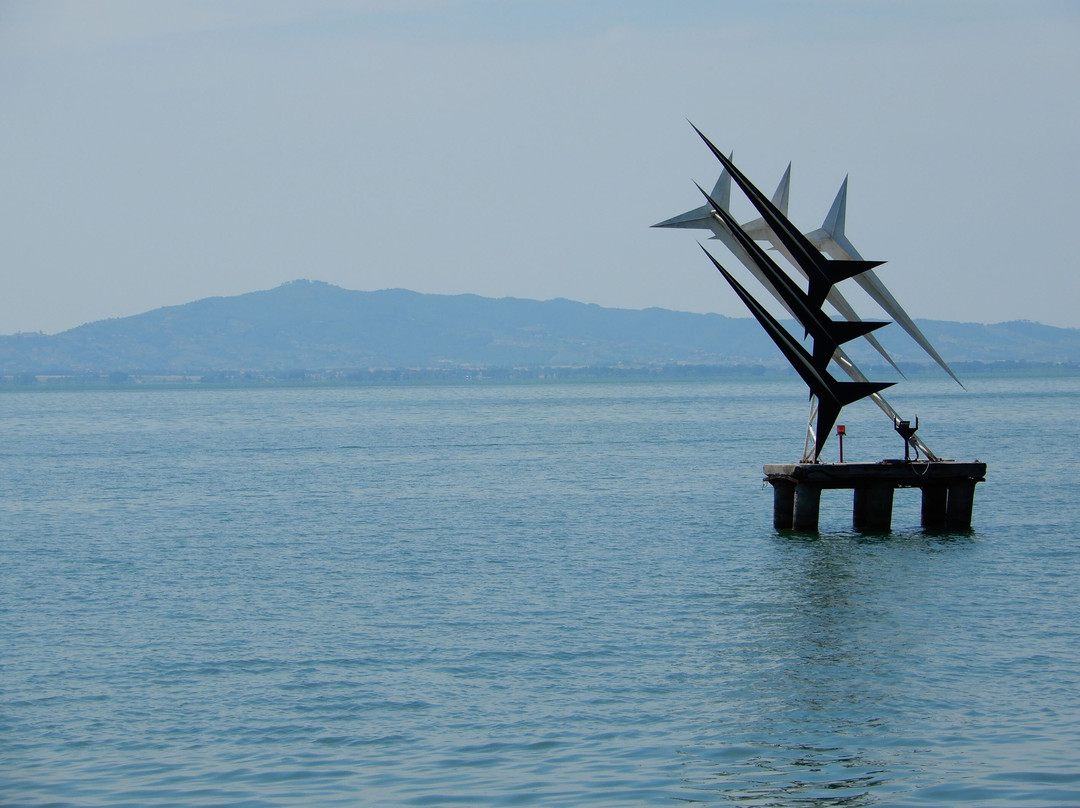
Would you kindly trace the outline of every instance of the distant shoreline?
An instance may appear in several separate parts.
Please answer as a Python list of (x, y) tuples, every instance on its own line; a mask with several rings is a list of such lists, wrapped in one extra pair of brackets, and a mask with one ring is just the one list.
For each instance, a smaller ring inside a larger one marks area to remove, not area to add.
[[(388, 368), (353, 370), (218, 371), (180, 373), (143, 372), (77, 373), (49, 372), (0, 375), (0, 390), (55, 389), (67, 390), (129, 388), (216, 388), (378, 385), (512, 383), (547, 383), (573, 381), (636, 380), (754, 379), (796, 377), (789, 367), (776, 365), (697, 365), (673, 364), (648, 367), (595, 366), (591, 367), (437, 368)], [(1080, 364), (1018, 360), (1003, 360), (992, 362), (973, 361), (953, 363), (953, 368), (961, 377), (1002, 376), (1025, 377), (1080, 375)], [(940, 370), (932, 364), (900, 363), (904, 375), (921, 377), (939, 374)], [(889, 374), (889, 369), (884, 366), (868, 366), (866, 371), (873, 375)]]

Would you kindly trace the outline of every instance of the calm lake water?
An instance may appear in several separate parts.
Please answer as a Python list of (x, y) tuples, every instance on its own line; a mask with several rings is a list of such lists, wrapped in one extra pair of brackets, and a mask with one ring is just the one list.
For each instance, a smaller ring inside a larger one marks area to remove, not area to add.
[[(771, 528), (771, 490), (762, 487), (761, 464), (799, 459), (806, 393), (798, 380), (638, 382), (4, 392), (0, 397), (0, 803), (11, 806), (647, 806), (684, 804), (756, 806), (1080, 806), (1080, 557), (1075, 486), (1067, 474), (1080, 444), (1080, 378), (967, 379), (968, 393), (947, 382), (916, 380), (887, 396), (906, 417), (920, 416), (921, 436), (938, 455), (989, 462), (988, 480), (977, 488), (973, 531), (922, 532), (917, 491), (898, 492), (890, 536), (852, 532), (850, 492), (825, 492), (819, 535), (780, 533)], [(903, 456), (903, 445), (881, 413), (864, 402), (845, 410), (847, 461)]]

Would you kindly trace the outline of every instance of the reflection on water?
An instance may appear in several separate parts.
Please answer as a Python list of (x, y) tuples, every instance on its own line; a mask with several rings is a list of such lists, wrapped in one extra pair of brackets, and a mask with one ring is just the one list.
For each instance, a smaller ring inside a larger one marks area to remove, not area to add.
[(887, 783), (880, 775), (888, 769), (886, 763), (869, 759), (858, 753), (847, 753), (838, 748), (822, 748), (796, 745), (780, 746), (761, 743), (737, 748), (716, 761), (701, 759), (696, 763), (716, 767), (711, 776), (691, 786), (704, 797), (709, 791), (718, 791), (726, 799), (744, 806), (864, 806), (876, 804), (881, 797), (872, 792)]
[(960, 775), (943, 768), (938, 739), (966, 730), (971, 721), (957, 706), (954, 685), (974, 686), (952, 646), (948, 630), (958, 627), (949, 616), (966, 570), (973, 573), (979, 549), (972, 533), (937, 535), (898, 532), (887, 540), (845, 533), (804, 536), (779, 535), (772, 539), (770, 562), (742, 590), (709, 676), (716, 697), (714, 730), (683, 751), (695, 775), (686, 779), (697, 800), (712, 792), (740, 805), (859, 806), (900, 800), (902, 796)]

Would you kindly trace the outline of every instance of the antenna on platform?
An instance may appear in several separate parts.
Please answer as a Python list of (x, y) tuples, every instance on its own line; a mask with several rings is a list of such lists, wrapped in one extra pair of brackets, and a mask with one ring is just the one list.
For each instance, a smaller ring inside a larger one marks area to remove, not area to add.
[[(919, 427), (918, 417), (916, 417), (915, 424), (913, 428), (910, 421), (896, 419), (894, 422), (894, 429), (904, 440), (905, 453), (904, 462), (910, 462), (910, 449), (912, 445), (912, 440)], [(918, 451), (916, 447), (916, 460)]]

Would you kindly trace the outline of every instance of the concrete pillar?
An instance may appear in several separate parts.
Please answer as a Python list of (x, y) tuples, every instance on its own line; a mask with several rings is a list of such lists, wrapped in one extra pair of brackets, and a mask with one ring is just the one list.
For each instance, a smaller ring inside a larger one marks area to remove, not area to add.
[(893, 485), (865, 485), (855, 487), (854, 492), (853, 524), (856, 530), (879, 531), (888, 531), (891, 526), (891, 521), (893, 498)]
[(801, 531), (817, 531), (819, 515), (821, 486), (800, 482), (795, 486), (793, 529)]
[(855, 486), (853, 490), (854, 491), (853, 504), (853, 527), (857, 530), (865, 529), (869, 520), (868, 511), (868, 489), (864, 486)]
[(922, 488), (922, 500), (921, 523), (924, 528), (937, 529), (945, 527), (948, 496), (948, 488), (944, 485), (931, 485)]
[(948, 487), (948, 496), (946, 510), (946, 527), (953, 529), (966, 529), (971, 527), (974, 492), (976, 481), (970, 480), (962, 480), (951, 483)]
[(774, 529), (788, 530), (793, 527), (796, 485), (793, 481), (784, 479), (772, 479), (771, 483), (773, 488), (773, 505), (774, 509), (773, 518)]

